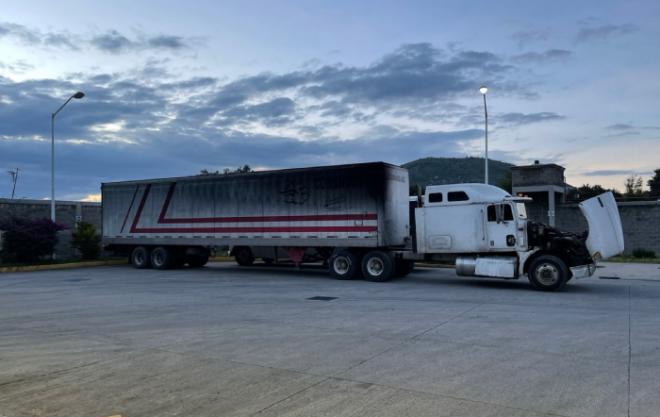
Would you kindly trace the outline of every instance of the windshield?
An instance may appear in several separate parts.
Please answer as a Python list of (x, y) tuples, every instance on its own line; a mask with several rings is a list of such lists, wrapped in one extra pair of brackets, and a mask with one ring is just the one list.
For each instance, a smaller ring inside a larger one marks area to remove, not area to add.
[(525, 219), (527, 218), (526, 209), (526, 207), (524, 203), (522, 203), (518, 202), (520, 203), (516, 203), (516, 209), (518, 218)]

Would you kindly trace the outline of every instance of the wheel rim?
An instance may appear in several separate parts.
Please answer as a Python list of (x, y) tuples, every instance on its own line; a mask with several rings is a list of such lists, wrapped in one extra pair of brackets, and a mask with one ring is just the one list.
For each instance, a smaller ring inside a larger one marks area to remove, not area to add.
[(384, 264), (382, 260), (377, 257), (373, 257), (368, 260), (366, 267), (368, 272), (371, 276), (379, 276), (383, 273), (384, 269)]
[(347, 274), (350, 268), (351, 264), (350, 259), (344, 256), (340, 256), (335, 258), (333, 262), (333, 267), (336, 273), (340, 275), (344, 275)]
[(153, 263), (156, 265), (154, 266), (159, 266), (163, 265), (164, 260), (161, 251), (156, 251), (153, 256)]
[(144, 254), (141, 252), (137, 252), (134, 256), (134, 263), (138, 265), (142, 265), (144, 262)]
[(556, 284), (559, 280), (559, 272), (558, 268), (554, 265), (549, 263), (543, 263), (537, 268), (535, 272), (535, 276), (538, 282), (544, 285), (548, 286)]

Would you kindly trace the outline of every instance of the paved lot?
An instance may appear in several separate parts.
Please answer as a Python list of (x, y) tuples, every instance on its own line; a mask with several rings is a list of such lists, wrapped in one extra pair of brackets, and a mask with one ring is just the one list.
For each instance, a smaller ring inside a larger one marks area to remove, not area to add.
[[(405, 279), (383, 284), (359, 281), (337, 282), (318, 270), (296, 271), (273, 267), (242, 268), (229, 264), (213, 264), (201, 270), (139, 271), (124, 266), (0, 275), (0, 416), (142, 416), (345, 416), (660, 416), (660, 280), (660, 269), (648, 268), (649, 277), (636, 279), (588, 279), (569, 284), (563, 293), (542, 293), (531, 290), (526, 282), (455, 278), (452, 270), (420, 269)], [(315, 296), (338, 297), (331, 301), (307, 300)], [(608, 277), (607, 267), (598, 273)]]

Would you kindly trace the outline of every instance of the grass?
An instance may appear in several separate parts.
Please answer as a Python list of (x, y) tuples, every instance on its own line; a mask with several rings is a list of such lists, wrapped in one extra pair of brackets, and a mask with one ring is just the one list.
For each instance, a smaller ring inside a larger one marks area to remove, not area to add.
[(606, 262), (627, 263), (634, 263), (655, 264), (660, 264), (660, 258), (656, 257), (652, 258), (642, 258), (624, 255), (620, 255), (618, 256), (612, 257), (605, 260)]
[(33, 266), (50, 265), (65, 264), (83, 262), (106, 261), (121, 259), (124, 257), (99, 257), (98, 259), (88, 260), (78, 259), (74, 258), (70, 259), (55, 259), (57, 260), (46, 259), (29, 262), (10, 262), (6, 263), (0, 262), (0, 267), (10, 267)]

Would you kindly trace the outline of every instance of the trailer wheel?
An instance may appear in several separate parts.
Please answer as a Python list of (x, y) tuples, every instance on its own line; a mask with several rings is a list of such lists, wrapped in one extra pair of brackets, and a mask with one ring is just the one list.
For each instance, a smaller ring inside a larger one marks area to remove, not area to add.
[(569, 275), (569, 271), (564, 261), (557, 257), (552, 255), (542, 255), (532, 261), (528, 271), (528, 278), (530, 282), (536, 289), (546, 291), (555, 291), (560, 289), (565, 285), (568, 280)]
[(334, 278), (342, 280), (348, 280), (356, 278), (359, 271), (359, 259), (355, 254), (347, 250), (340, 250), (331, 256), (329, 261), (330, 271), (331, 274)]
[(250, 248), (248, 247), (239, 247), (234, 249), (234, 256), (237, 263), (242, 266), (251, 266), (254, 262), (255, 259)]
[(130, 259), (131, 263), (135, 268), (139, 269), (143, 269), (151, 267), (150, 253), (149, 249), (143, 246), (139, 246), (134, 248), (131, 254)]
[(174, 265), (176, 260), (173, 252), (165, 247), (159, 246), (154, 249), (151, 253), (151, 263), (153, 268), (161, 270), (169, 268)]
[(380, 282), (386, 281), (392, 278), (394, 271), (394, 261), (391, 255), (382, 251), (372, 251), (365, 255), (362, 261), (362, 272), (365, 279), (369, 281)]

